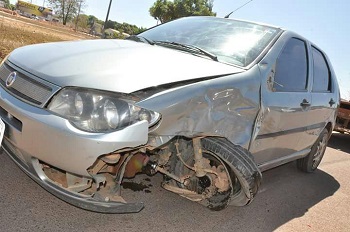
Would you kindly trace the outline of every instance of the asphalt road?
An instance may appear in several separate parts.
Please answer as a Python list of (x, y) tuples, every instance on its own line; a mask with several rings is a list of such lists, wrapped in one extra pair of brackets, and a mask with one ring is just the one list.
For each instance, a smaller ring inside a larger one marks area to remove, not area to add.
[(280, 231), (350, 231), (350, 136), (334, 133), (331, 139), (324, 158), (318, 170), (312, 174), (305, 174), (297, 170), (295, 162), (267, 171), (263, 173), (263, 183), (257, 196), (252, 204), (246, 207), (237, 208), (232, 206), (222, 211), (214, 212), (208, 210), (200, 205), (182, 198), (159, 187), (161, 176), (157, 175), (148, 182), (146, 177), (140, 176), (141, 180), (152, 186), (145, 190), (138, 192), (130, 192), (129, 197), (142, 199), (146, 205), (145, 209), (139, 213), (135, 214), (111, 215), (95, 213), (79, 209), (60, 200), (44, 190), (23, 173), (5, 154), (0, 153), (0, 210), (0, 231), (150, 231), (154, 232), (161, 231)]

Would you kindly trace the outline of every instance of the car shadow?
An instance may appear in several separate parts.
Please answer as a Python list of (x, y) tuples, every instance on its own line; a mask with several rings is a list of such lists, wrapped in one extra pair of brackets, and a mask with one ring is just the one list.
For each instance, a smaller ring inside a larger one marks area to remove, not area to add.
[(336, 132), (333, 132), (331, 137), (328, 143), (328, 146), (334, 149), (342, 151), (347, 153), (350, 154), (350, 147), (349, 142), (350, 144), (350, 135), (348, 134), (344, 134)]
[[(157, 214), (158, 222), (169, 222), (174, 221), (187, 226), (191, 225), (191, 231), (198, 231), (273, 231), (291, 220), (301, 217), (307, 213), (309, 209), (325, 199), (333, 195), (340, 187), (338, 181), (328, 174), (320, 170), (310, 174), (304, 173), (298, 170), (296, 166), (296, 162), (293, 162), (268, 171), (263, 173), (263, 182), (257, 195), (253, 203), (245, 207), (236, 207), (230, 206), (224, 210), (216, 212), (211, 211), (196, 203), (187, 200), (169, 192), (162, 192), (161, 200), (153, 197), (148, 199), (143, 198), (146, 206), (141, 213), (133, 215), (124, 215), (125, 219), (129, 217), (136, 221), (148, 216)], [(165, 207), (172, 212), (159, 214), (158, 210), (162, 211)], [(155, 200), (157, 202), (156, 207), (154, 207)], [(157, 191), (151, 190), (157, 195)], [(150, 204), (154, 206), (149, 208)], [(149, 194), (146, 198), (151, 197)]]
[(244, 218), (245, 223), (249, 223), (249, 217), (253, 216), (260, 219), (253, 227), (248, 230), (250, 231), (272, 231), (293, 219), (301, 217), (311, 208), (323, 200), (331, 196), (339, 189), (340, 185), (336, 179), (319, 169), (313, 173), (309, 174), (299, 171), (296, 166), (296, 162), (293, 162), (286, 165), (268, 171), (263, 173), (263, 182), (260, 191), (252, 205), (242, 209), (242, 218)]

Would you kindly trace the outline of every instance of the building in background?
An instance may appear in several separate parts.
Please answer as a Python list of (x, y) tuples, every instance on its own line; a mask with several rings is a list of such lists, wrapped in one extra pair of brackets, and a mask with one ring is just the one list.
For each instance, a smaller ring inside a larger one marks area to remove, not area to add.
[(20, 14), (24, 16), (33, 18), (33, 17), (37, 18), (41, 18), (52, 21), (52, 16), (53, 12), (52, 9), (47, 8), (30, 3), (22, 1), (18, 1), (17, 4), (17, 12), (18, 10)]
[(5, 2), (1, 0), (0, 1), (0, 8), (4, 8), (5, 6)]

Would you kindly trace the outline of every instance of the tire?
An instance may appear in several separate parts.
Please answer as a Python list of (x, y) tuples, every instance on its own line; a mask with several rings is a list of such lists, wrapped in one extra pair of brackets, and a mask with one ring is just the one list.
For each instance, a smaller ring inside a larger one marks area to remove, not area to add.
[(315, 171), (319, 165), (324, 155), (327, 145), (329, 137), (329, 132), (327, 128), (324, 128), (319, 137), (314, 144), (311, 149), (310, 153), (305, 157), (297, 160), (297, 168), (304, 172), (311, 173)]
[(250, 204), (253, 200), (258, 191), (261, 181), (262, 175), (253, 157), (249, 151), (237, 145), (234, 145), (224, 138), (214, 137), (202, 138), (202, 144), (203, 150), (206, 149), (211, 151), (218, 155), (229, 167), (232, 170), (233, 174), (238, 180), (236, 184), (238, 184), (240, 188), (234, 187), (235, 192), (232, 193), (230, 201), (230, 204), (236, 206), (242, 206)]
[[(218, 193), (208, 199), (207, 202), (202, 204), (212, 210), (220, 210), (225, 208), (229, 204), (236, 206), (243, 206), (251, 203), (259, 189), (262, 177), (261, 173), (254, 160), (252, 155), (245, 149), (239, 146), (234, 145), (224, 138), (214, 137), (209, 137), (201, 139), (201, 143), (203, 154), (203, 156), (210, 159), (208, 156), (213, 156), (212, 160), (220, 160), (225, 166), (230, 176), (231, 182), (231, 187), (229, 190), (222, 193)], [(181, 152), (186, 163), (190, 163), (193, 162), (193, 149), (191, 145), (191, 141), (186, 141), (182, 140)], [(181, 176), (187, 174), (183, 164), (181, 161), (175, 162), (174, 170), (175, 174)]]

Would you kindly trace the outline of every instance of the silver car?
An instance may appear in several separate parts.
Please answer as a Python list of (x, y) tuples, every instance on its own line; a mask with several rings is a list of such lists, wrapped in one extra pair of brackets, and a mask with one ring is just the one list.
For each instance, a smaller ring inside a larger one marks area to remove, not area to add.
[(138, 212), (144, 207), (142, 203), (127, 203), (122, 196), (124, 181), (140, 173), (151, 175), (159, 172), (165, 175), (162, 187), (190, 200), (198, 202), (213, 210), (223, 209), (229, 204), (240, 206), (249, 204), (257, 194), (263, 171), (297, 159), (298, 168), (306, 172), (313, 172), (321, 161), (336, 118), (336, 110), (339, 103), (339, 89), (333, 69), (325, 53), (315, 45), (297, 34), (280, 28), (256, 23), (211, 17), (190, 17), (176, 20), (150, 29), (126, 40), (93, 40), (52, 43), (28, 46), (14, 50), (0, 65), (0, 108), (2, 148), (25, 173), (51, 193), (69, 203), (87, 210), (108, 213), (121, 213)]

